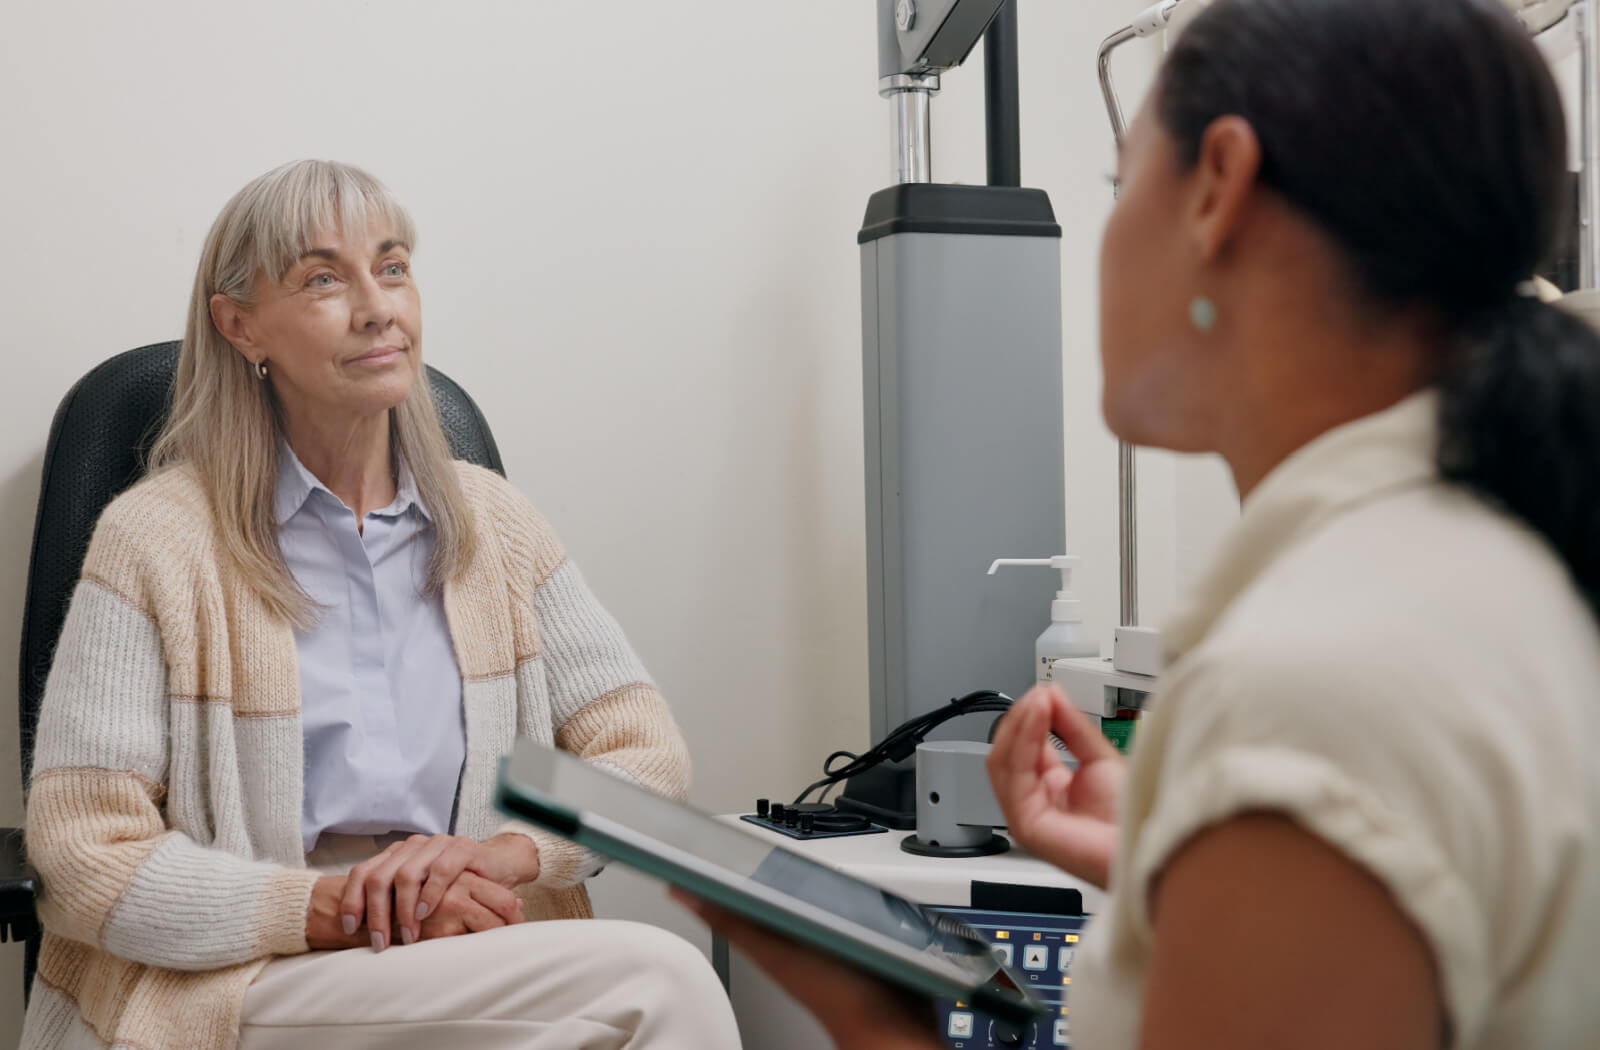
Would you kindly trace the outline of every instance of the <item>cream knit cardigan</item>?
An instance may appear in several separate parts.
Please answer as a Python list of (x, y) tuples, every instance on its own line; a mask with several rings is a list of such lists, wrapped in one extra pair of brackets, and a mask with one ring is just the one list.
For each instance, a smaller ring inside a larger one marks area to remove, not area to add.
[[(219, 553), (204, 492), (181, 468), (144, 480), (109, 505), (97, 525), (62, 632), (42, 706), (27, 811), (28, 853), (44, 882), (39, 907), (45, 933), (22, 1049), (224, 1050), (235, 1046), (245, 991), (268, 957), (306, 952), (305, 927), (314, 873), (304, 865), (300, 833), (303, 751), (295, 641), (289, 624), (271, 617)], [(687, 790), (688, 758), (681, 732), (612, 618), (597, 604), (546, 523), (498, 474), (460, 463), (459, 476), (476, 516), (480, 546), (474, 561), (444, 590), (444, 606), (462, 677), (467, 746), (454, 832), (481, 840), (510, 828), (530, 835), (541, 849), (541, 874), (520, 892), (532, 919), (590, 916), (583, 880), (599, 867), (592, 854), (526, 825), (504, 823), (491, 807), (498, 760), (519, 736), (564, 748), (662, 794), (682, 798)]]

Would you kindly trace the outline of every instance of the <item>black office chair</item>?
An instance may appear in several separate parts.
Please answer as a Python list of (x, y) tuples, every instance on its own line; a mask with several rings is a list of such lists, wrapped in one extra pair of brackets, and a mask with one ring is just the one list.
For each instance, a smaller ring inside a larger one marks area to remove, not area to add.
[[(94, 368), (70, 389), (56, 412), (47, 441), (29, 571), (21, 643), (18, 709), (24, 786), (29, 774), (38, 712), (52, 657), (95, 523), (106, 504), (144, 474), (143, 460), (167, 415), (180, 344), (170, 341), (123, 352)], [(31, 988), (40, 935), (34, 907), (36, 885), (26, 867), (19, 829), (0, 830), (0, 940), (26, 941), (26, 988)], [(455, 456), (504, 474), (501, 458), (487, 423), (477, 406), (459, 385), (431, 366), (428, 371), (441, 421)]]

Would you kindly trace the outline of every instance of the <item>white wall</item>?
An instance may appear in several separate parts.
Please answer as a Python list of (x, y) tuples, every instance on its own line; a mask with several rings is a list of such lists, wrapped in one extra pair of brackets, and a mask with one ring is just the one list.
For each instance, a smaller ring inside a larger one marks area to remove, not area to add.
[[(867, 0), (556, 3), (551, 0), (217, 3), (5, 2), (0, 48), (0, 300), (9, 344), (0, 410), (0, 665), (12, 666), (44, 439), (55, 403), (80, 374), (117, 350), (178, 336), (200, 241), (222, 202), (249, 178), (287, 159), (316, 155), (358, 162), (389, 182), (417, 217), (429, 358), (472, 391), (494, 426), (511, 476), (549, 515), (672, 699), (697, 757), (696, 803), (724, 811), (804, 784), (829, 749), (864, 745), (867, 726), (857, 228), (867, 196), (887, 180), (886, 105), (876, 96), (874, 26)], [(1098, 413), (1094, 275), (1099, 229), (1110, 202), (1111, 138), (1094, 77), (1094, 46), (1145, 0), (1028, 0), (1021, 6), (1025, 182), (1049, 189), (1063, 225), (1068, 523), (1095, 629), (1108, 640), (1116, 617), (1115, 453)], [(1155, 456), (1143, 462), (1145, 618), (1170, 606), (1174, 585), (1201, 554), (1178, 535), (1211, 535), (1232, 511), (1225, 487), (1200, 469)], [(948, 80), (936, 107), (936, 178), (983, 181), (980, 57)], [(607, 873), (598, 894), (603, 909), (689, 927), (623, 875)], [(20, 1010), (18, 950), (0, 949), (0, 1045), (13, 1043)], [(0, 772), (0, 823), (22, 816), (16, 781)], [(0, 770), (15, 768), (16, 734), (9, 715), (0, 720)], [(0, 709), (13, 710), (12, 676), (0, 673)], [(1127, 74), (1131, 109), (1141, 76)]]

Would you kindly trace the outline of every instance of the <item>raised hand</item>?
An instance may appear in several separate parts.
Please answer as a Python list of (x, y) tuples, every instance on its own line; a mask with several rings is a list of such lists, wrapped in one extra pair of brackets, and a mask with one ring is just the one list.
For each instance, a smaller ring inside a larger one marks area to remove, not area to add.
[[(994, 738), (987, 768), (997, 799), (1007, 819), (1009, 833), (1031, 853), (1096, 886), (1106, 889), (1118, 841), (1117, 810), (1127, 769), (1121, 756), (1089, 717), (1074, 707), (1056, 686), (1035, 687), (1002, 718)], [(1050, 738), (1053, 731), (1080, 763), (1076, 772), (1070, 770)]]

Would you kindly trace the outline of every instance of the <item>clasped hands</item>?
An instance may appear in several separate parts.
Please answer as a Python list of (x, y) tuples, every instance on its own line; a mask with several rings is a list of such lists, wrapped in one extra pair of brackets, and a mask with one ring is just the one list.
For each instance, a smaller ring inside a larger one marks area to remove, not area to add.
[(511, 831), (483, 841), (452, 835), (413, 835), (352, 868), (347, 875), (322, 877), (314, 886), (307, 923), (307, 942), (311, 950), (351, 948), (368, 944), (379, 952), (398, 940), (401, 944), (480, 931), (522, 922), (524, 913), (514, 888), (536, 879), (540, 869), (538, 848), (529, 837)]

